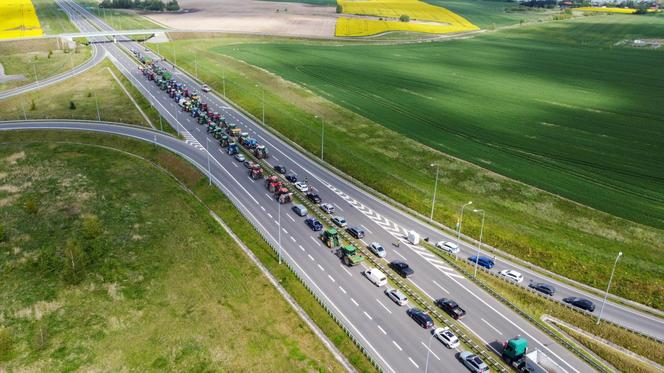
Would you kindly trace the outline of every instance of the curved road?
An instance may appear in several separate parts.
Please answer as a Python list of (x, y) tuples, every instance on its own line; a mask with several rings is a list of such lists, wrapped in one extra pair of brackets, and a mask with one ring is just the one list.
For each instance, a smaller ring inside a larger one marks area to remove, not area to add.
[(82, 64), (77, 66), (74, 68), (65, 72), (52, 76), (48, 78), (6, 91), (0, 92), (0, 100), (4, 99), (48, 86), (65, 80), (82, 73), (93, 67), (102, 61), (105, 57), (105, 53), (100, 51), (96, 44), (92, 44), (92, 56)]

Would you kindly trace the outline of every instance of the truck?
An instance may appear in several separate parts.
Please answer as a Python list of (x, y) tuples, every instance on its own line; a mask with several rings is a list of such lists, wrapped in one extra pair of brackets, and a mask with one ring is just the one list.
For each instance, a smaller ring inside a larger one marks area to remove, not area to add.
[(516, 336), (503, 343), (503, 348), (501, 354), (502, 359), (517, 370), (518, 372), (531, 373), (562, 373), (567, 371), (539, 350), (535, 349), (534, 351), (528, 352), (528, 341), (524, 338), (520, 336)]
[(269, 157), (268, 154), (267, 148), (263, 145), (257, 145), (254, 149), (254, 151), (253, 152), (255, 157), (259, 159), (266, 159)]
[(353, 266), (358, 265), (364, 261), (364, 257), (358, 253), (358, 249), (353, 245), (346, 245), (348, 246), (343, 246), (336, 250), (336, 255), (348, 266)]
[(339, 246), (339, 242), (338, 233), (336, 229), (334, 228), (329, 228), (320, 234), (320, 238), (323, 242), (328, 248), (332, 248), (338, 246)]

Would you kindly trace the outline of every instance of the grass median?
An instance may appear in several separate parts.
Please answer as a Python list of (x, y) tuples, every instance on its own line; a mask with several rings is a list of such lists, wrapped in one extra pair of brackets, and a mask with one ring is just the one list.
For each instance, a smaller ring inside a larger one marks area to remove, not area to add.
[[(54, 131), (41, 131), (37, 132), (16, 132), (0, 134), (3, 142), (27, 142), (38, 134), (40, 141), (52, 142), (63, 141), (72, 141), (110, 147), (141, 156), (165, 169), (191, 190), (222, 218), (280, 282), (319, 327), (359, 371), (372, 372), (376, 370), (362, 352), (336, 323), (287, 267), (279, 264), (276, 254), (224, 195), (214, 188), (209, 187), (207, 180), (199, 171), (182, 159), (169, 152), (145, 143), (120, 137), (85, 133), (78, 133), (73, 138), (71, 133), (58, 133)], [(271, 372), (276, 368), (269, 365), (256, 366), (261, 370), (267, 366)], [(328, 370), (324, 364), (313, 370)], [(296, 357), (301, 356), (292, 350), (291, 353)], [(191, 224), (186, 224), (187, 229), (191, 229)], [(213, 229), (204, 225), (203, 229)], [(286, 367), (283, 371), (293, 371)], [(208, 261), (202, 260), (199, 264)]]

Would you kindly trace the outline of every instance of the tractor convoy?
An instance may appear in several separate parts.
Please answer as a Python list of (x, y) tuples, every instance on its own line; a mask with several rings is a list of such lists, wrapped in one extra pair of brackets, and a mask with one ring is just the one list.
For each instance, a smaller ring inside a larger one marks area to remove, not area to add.
[[(265, 179), (265, 188), (279, 204), (286, 204), (293, 201), (295, 195), (289, 190), (287, 182), (271, 172), (285, 174), (286, 170), (280, 165), (275, 166), (273, 171), (265, 172), (261, 165), (245, 158), (241, 153), (249, 154), (259, 161), (269, 157), (268, 149), (233, 123), (229, 123), (220, 113), (212, 111), (208, 104), (202, 101), (202, 97), (197, 91), (174, 79), (171, 73), (148, 57), (134, 52), (143, 65), (139, 67), (146, 79), (154, 82), (156, 86), (176, 102), (183, 112), (188, 112), (197, 123), (206, 128), (206, 132), (216, 139), (229, 156), (235, 156), (238, 161), (244, 161), (248, 169), (248, 175), (251, 180)], [(503, 348), (500, 354), (503, 360), (519, 372), (558, 372), (562, 369), (538, 349), (528, 353), (528, 344), (524, 338), (518, 336), (502, 343)], [(347, 266), (357, 266), (365, 260), (360, 251), (354, 244), (343, 245), (339, 232), (333, 227), (326, 228), (315, 217), (308, 217), (304, 222), (314, 231), (320, 231), (319, 239)], [(308, 199), (330, 215), (335, 210), (332, 204), (322, 202), (316, 193), (308, 193)], [(302, 205), (294, 205), (294, 211), (301, 211), (297, 214), (306, 218), (307, 209)], [(407, 240), (416, 245), (420, 236), (410, 238), (410, 232)], [(297, 186), (295, 177), (286, 175), (285, 179)], [(204, 85), (203, 91), (208, 92), (210, 88), (206, 90)], [(346, 226), (336, 223), (342, 227)]]

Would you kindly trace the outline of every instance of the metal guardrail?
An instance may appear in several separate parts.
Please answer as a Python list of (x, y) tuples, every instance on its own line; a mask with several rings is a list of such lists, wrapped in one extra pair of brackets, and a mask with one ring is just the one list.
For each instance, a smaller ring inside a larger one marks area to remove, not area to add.
[[(354, 245), (370, 263), (384, 273), (387, 277), (420, 306), (436, 319), (452, 330), (458, 338), (468, 346), (486, 362), (499, 372), (507, 372), (508, 370), (483, 348), (479, 345), (471, 338), (455, 323), (451, 322), (446, 318), (436, 309), (416, 292), (411, 289), (403, 280), (395, 274), (391, 268), (385, 266), (375, 258), (372, 254), (368, 252), (364, 244), (353, 238), (344, 230), (338, 230), (338, 234), (346, 241)], [(322, 213), (319, 206), (310, 201), (305, 194), (296, 189), (290, 190), (298, 201), (306, 206), (311, 214), (316, 216), (328, 226), (333, 226), (330, 215)], [(275, 174), (283, 184), (290, 185), (284, 176), (273, 171), (271, 165), (264, 159), (257, 159), (253, 154), (241, 145), (238, 145), (240, 151), (249, 157), (252, 161), (261, 165), (264, 171), (264, 178)]]

